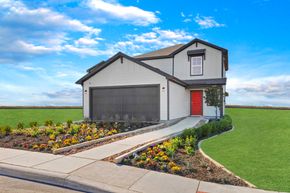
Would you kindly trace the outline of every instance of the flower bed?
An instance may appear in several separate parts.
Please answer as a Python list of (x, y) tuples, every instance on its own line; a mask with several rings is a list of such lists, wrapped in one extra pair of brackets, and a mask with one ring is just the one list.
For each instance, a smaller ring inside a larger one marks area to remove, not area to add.
[(176, 137), (159, 144), (154, 145), (140, 152), (138, 152), (122, 160), (123, 164), (134, 166), (147, 169), (169, 173), (211, 182), (243, 186), (248, 186), (245, 182), (220, 168), (203, 156), (197, 149), (197, 144), (198, 140), (229, 129), (231, 126), (231, 118), (227, 116), (219, 121), (213, 121), (195, 129), (188, 129), (184, 131), (180, 137)]
[(0, 127), (0, 146), (8, 148), (15, 148), (28, 150), (46, 152), (51, 152), (55, 149), (61, 148), (80, 143), (113, 135), (119, 133), (135, 130), (139, 128), (145, 127), (153, 124), (151, 123), (131, 123), (109, 122), (89, 123), (85, 122), (76, 124), (73, 124), (72, 121), (69, 121), (65, 124), (55, 124), (51, 121), (47, 121), (44, 127), (38, 127), (36, 122), (30, 123), (31, 128), (24, 129), (20, 123), (18, 129), (12, 129), (8, 126), (4, 127)]

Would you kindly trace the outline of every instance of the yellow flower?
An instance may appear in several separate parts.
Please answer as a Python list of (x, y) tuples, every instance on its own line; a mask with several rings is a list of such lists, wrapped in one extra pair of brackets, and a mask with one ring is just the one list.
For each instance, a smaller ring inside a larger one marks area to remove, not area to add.
[(71, 142), (71, 139), (65, 139), (63, 142), (63, 143), (65, 146), (69, 146)]
[(115, 129), (114, 129), (110, 131), (114, 134), (118, 133), (119, 132)]
[(56, 143), (53, 145), (53, 149), (57, 149), (60, 148), (60, 145), (57, 143)]
[(142, 153), (141, 156), (146, 156), (146, 153)]
[(38, 149), (39, 147), (36, 143), (34, 146), (33, 144), (33, 149)]
[(168, 161), (169, 159), (167, 155), (163, 155), (162, 158), (163, 161)]
[(92, 137), (91, 136), (87, 136), (86, 135), (85, 140), (88, 141), (92, 140)]
[(71, 143), (73, 144), (77, 144), (78, 143), (78, 139), (76, 137), (72, 137)]
[(162, 156), (161, 157), (165, 155), (166, 154), (162, 151), (161, 150), (158, 154), (158, 156)]
[(55, 136), (56, 135), (52, 134), (50, 135), (49, 136), (50, 141), (51, 140), (55, 140)]
[(182, 169), (178, 166), (175, 166), (171, 168), (171, 171), (175, 173), (180, 171)]
[(176, 166), (176, 164), (175, 163), (171, 161), (171, 162), (168, 163), (168, 166), (171, 168)]

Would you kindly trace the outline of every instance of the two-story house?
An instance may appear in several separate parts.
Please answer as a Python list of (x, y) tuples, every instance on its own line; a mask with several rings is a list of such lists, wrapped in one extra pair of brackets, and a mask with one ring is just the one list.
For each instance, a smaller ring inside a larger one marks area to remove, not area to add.
[[(228, 69), (228, 50), (199, 39), (195, 39), (186, 44), (180, 44), (165, 48), (138, 56), (132, 57), (120, 52), (107, 60), (100, 63), (87, 70), (87, 74), (75, 83), (83, 85), (83, 109), (84, 117), (94, 120), (131, 120), (148, 121), (169, 120), (189, 116), (204, 116), (211, 117), (215, 116), (215, 108), (204, 103), (205, 89), (212, 86), (217, 86), (222, 88), (225, 93), (226, 77), (226, 72)], [(218, 113), (221, 117), (224, 113), (224, 103), (222, 108), (220, 108)]]

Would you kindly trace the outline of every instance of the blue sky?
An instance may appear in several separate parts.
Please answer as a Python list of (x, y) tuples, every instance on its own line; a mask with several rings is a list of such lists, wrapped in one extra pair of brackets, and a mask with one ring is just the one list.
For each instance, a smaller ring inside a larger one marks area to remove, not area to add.
[(153, 0), (90, 0), (79, 1), (73, 0), (49, 0), (45, 1), (33, 0), (22, 1), (0, 0), (0, 105), (81, 105), (81, 87), (73, 83), (85, 74), (86, 69), (102, 60), (106, 59), (119, 51), (132, 55), (145, 52), (178, 43), (185, 43), (196, 37), (218, 45), (229, 50), (228, 91), (230, 95), (227, 100), (227, 104), (257, 105), (290, 106), (290, 24), (290, 0), (251, 0), (238, 1), (181, 0), (177, 1)]

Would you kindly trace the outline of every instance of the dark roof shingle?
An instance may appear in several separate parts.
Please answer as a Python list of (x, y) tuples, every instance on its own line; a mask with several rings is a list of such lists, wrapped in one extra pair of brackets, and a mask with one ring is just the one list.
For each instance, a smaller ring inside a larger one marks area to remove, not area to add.
[(164, 57), (168, 56), (175, 51), (182, 47), (185, 44), (178, 44), (168, 47), (157, 50), (147, 53), (140, 55), (135, 56), (133, 57), (138, 59), (140, 58), (144, 59), (142, 58), (160, 57)]

